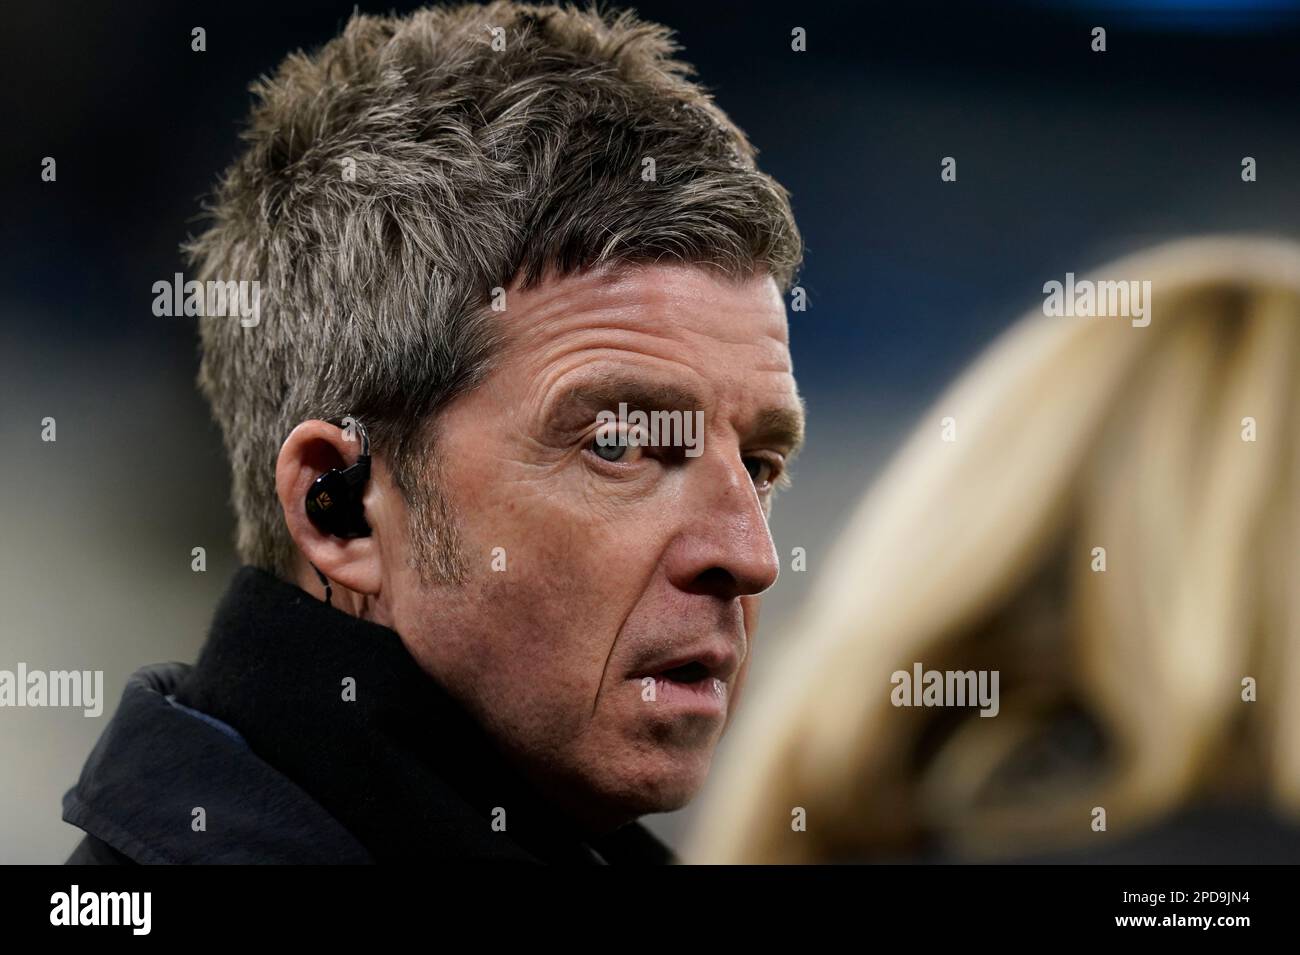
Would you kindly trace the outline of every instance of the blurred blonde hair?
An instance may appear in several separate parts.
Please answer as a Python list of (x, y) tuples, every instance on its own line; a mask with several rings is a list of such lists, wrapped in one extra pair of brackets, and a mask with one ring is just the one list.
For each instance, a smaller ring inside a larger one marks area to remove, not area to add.
[[(1300, 521), (1300, 245), (1252, 237), (1179, 240), (1110, 264), (1091, 278), (1152, 281), (1149, 327), (1133, 327), (1128, 318), (1047, 318), (1040, 307), (1012, 327), (943, 395), (854, 513), (766, 684), (753, 688), (708, 791), (684, 858), (704, 862), (802, 862), (889, 857), (931, 840), (959, 857), (978, 858), (1068, 846), (1091, 837), (1092, 807), (1105, 807), (1110, 835), (1125, 834), (1202, 795), (1236, 794), (1300, 813), (1300, 585), (1296, 571)], [(997, 669), (1001, 673), (1000, 715), (981, 719), (976, 710), (897, 708), (890, 704), (891, 674), (916, 662), (928, 669)], [(1089, 717), (1102, 745), (1085, 772), (1029, 772), (1008, 784), (1004, 774), (1071, 706)], [(940, 420), (955, 418), (956, 441), (940, 440)], [(1242, 701), (1246, 676), (1258, 683), (1258, 702)], [(1094, 571), (1095, 547), (1105, 547), (1106, 570)], [(1247, 417), (1256, 421), (1256, 441), (1242, 439)], [(798, 807), (806, 812), (806, 832), (791, 827)]]

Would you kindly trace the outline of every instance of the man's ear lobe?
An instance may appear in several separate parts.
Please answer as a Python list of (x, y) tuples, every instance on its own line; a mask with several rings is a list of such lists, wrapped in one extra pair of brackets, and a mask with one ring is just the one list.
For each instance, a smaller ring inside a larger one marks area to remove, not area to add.
[[(342, 470), (354, 464), (361, 452), (361, 445), (347, 436), (340, 427), (314, 418), (296, 426), (282, 445), (276, 464), (276, 489), (288, 531), (305, 560), (328, 578), (357, 593), (372, 595), (379, 593), (382, 577), (381, 552), (373, 521), (368, 522), (372, 529), (370, 536), (348, 538), (335, 535), (316, 526), (307, 515), (307, 496), (317, 478), (332, 469)], [(368, 482), (366, 487), (356, 489), (363, 506), (372, 495)]]

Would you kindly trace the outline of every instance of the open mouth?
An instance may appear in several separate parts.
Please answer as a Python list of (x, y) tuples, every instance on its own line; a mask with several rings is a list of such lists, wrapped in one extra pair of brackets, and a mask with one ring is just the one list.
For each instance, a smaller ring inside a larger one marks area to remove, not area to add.
[(710, 676), (710, 669), (703, 664), (696, 661), (661, 672), (660, 677), (680, 683), (689, 684), (698, 683)]
[[(710, 666), (708, 660), (698, 659), (658, 671), (640, 679), (639, 695), (642, 702), (654, 705), (648, 712), (663, 714), (660, 718), (677, 718), (691, 716), (716, 721), (726, 718), (729, 685), (721, 675), (731, 671), (725, 660), (721, 666)], [(647, 694), (646, 683), (652, 679), (654, 683), (653, 693)]]

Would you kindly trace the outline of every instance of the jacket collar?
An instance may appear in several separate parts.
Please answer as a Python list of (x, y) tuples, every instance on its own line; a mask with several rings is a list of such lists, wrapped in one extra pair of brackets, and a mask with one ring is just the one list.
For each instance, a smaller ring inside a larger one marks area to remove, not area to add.
[[(255, 756), (232, 728), (177, 705), (172, 696), (191, 668), (178, 662), (143, 667), (129, 678), (118, 707), (84, 767), (77, 784), (65, 794), (63, 818), (134, 862), (147, 864), (362, 863), (374, 861), (362, 845), (296, 784)], [(195, 825), (196, 807), (202, 807), (204, 826)]]
[[(356, 618), (321, 602), (294, 585), (248, 565), (237, 572), (214, 617), (212, 629), (196, 666), (176, 691), (176, 701), (232, 726), (256, 754), (308, 793), (379, 861), (411, 859), (651, 863), (675, 862), (669, 850), (637, 822), (608, 836), (585, 839), (512, 769), (482, 728), (409, 654), (395, 630)], [(491, 821), (504, 811), (505, 831), (495, 831)]]

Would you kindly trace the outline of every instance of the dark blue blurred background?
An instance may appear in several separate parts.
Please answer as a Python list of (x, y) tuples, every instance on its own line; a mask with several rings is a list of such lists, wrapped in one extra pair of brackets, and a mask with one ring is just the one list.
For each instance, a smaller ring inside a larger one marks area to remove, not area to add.
[[(888, 454), (947, 380), (1014, 318), (1041, 302), (1041, 283), (1168, 237), (1240, 230), (1300, 237), (1299, 16), (1294, 3), (1010, 3), (1006, 4), (716, 3), (649, 0), (627, 5), (674, 28), (706, 86), (759, 147), (761, 164), (789, 188), (807, 245), (808, 311), (790, 316), (796, 371), (810, 408), (810, 443), (773, 521), (779, 548), (808, 547), (808, 574), (783, 574), (769, 601), (764, 638), (784, 640), (783, 624), (816, 577), (817, 556)], [(192, 383), (198, 360), (191, 319), (153, 317), (151, 285), (182, 268), (176, 247), (197, 225), (201, 199), (237, 151), (250, 82), (292, 51), (331, 39), (354, 8), (352, 1), (94, 4), (7, 3), (0, 55), (5, 195), (0, 240), (0, 379), (3, 383), (0, 581), (0, 664), (105, 669), (107, 719), (131, 670), (158, 659), (193, 659), (216, 598), (234, 567), (226, 467), (218, 436)], [(57, 804), (104, 724), (75, 712), (9, 711), (0, 741), (0, 862), (61, 860), (77, 839)], [(943, 156), (957, 158), (958, 182), (939, 181)], [(207, 548), (208, 573), (190, 571), (194, 546)], [(1243, 156), (1258, 160), (1258, 182), (1241, 182)], [(44, 156), (57, 159), (57, 183), (40, 181)], [(57, 443), (39, 440), (44, 417), (57, 419)], [(190, 30), (207, 30), (207, 52), (190, 51)], [(1107, 52), (1090, 50), (1094, 26), (1107, 29)], [(807, 52), (789, 49), (796, 25), (807, 30)], [(376, 14), (417, 4), (359, 4)], [(671, 837), (681, 820), (668, 817), (653, 823)], [(763, 679), (759, 651), (752, 679)]]

